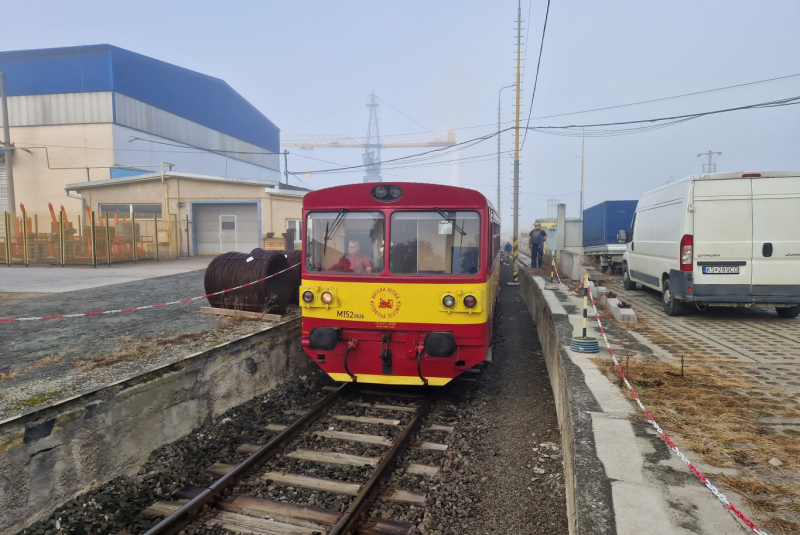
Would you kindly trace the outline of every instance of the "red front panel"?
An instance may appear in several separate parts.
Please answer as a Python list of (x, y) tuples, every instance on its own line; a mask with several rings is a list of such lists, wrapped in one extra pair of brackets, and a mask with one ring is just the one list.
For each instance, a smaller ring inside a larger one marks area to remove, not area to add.
[[(363, 328), (363, 323), (325, 320), (316, 318), (303, 318), (303, 345), (305, 350), (326, 373), (345, 373), (344, 358), (348, 340), (358, 339), (358, 345), (348, 353), (348, 368), (353, 375), (417, 376), (417, 349), (429, 332), (438, 331), (452, 332), (457, 345), (457, 351), (449, 358), (428, 356), (423, 350), (421, 357), (421, 373), (426, 378), (437, 377), (454, 378), (464, 371), (485, 360), (487, 352), (487, 341), (491, 337), (490, 324), (456, 325), (409, 324), (396, 324), (396, 328), (384, 330)], [(341, 340), (334, 351), (324, 353), (308, 347), (309, 332), (314, 327), (333, 327), (342, 329)], [(380, 356), (382, 349), (387, 348), (382, 336), (389, 334), (388, 348), (392, 352), (391, 373), (385, 373), (384, 364)]]

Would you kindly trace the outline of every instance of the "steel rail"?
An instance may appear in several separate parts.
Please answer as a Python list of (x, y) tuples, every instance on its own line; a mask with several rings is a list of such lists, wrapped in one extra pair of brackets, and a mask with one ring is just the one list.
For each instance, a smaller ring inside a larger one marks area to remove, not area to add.
[(395, 466), (397, 459), (407, 448), (409, 440), (422, 424), (422, 420), (429, 414), (432, 404), (431, 398), (424, 401), (415, 415), (376, 468), (369, 480), (365, 483), (356, 498), (342, 515), (336, 525), (329, 531), (328, 535), (348, 535), (354, 532), (360, 523), (362, 515), (366, 512), (377, 496), (384, 479), (388, 478)]
[(279, 450), (283, 446), (298, 435), (306, 425), (316, 420), (322, 413), (329, 406), (352, 387), (353, 383), (346, 383), (326, 396), (315, 404), (297, 420), (238, 465), (199, 494), (145, 533), (145, 535), (175, 535), (194, 519), (203, 508), (217, 498), (223, 491), (232, 486), (242, 477), (246, 475), (273, 457)]

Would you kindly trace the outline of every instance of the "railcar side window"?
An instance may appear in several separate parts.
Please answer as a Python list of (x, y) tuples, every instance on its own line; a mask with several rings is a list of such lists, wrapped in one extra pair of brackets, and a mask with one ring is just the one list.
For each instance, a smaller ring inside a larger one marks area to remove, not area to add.
[(364, 274), (380, 274), (384, 269), (385, 217), (381, 212), (351, 212), (344, 209), (338, 212), (320, 212), (308, 214), (306, 228), (306, 270), (311, 271), (323, 271)]
[(391, 217), (391, 229), (389, 259), (389, 270), (394, 274), (457, 275), (474, 275), (480, 271), (480, 253), (481, 235), (480, 216), (477, 212), (459, 211), (431, 212), (395, 212)]

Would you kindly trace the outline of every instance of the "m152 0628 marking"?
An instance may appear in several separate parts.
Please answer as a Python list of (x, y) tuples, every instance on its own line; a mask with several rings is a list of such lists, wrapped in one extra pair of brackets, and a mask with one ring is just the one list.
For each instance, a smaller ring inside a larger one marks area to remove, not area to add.
[(362, 314), (358, 314), (351, 311), (337, 311), (337, 318), (358, 319), (364, 319), (364, 315)]

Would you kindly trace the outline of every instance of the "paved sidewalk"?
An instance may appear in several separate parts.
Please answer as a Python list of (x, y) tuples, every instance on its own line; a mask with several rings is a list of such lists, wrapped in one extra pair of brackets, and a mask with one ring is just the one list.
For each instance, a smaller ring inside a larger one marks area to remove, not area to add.
[[(641, 321), (655, 328), (655, 333), (648, 332), (639, 338), (657, 339), (659, 332), (673, 337), (699, 357), (733, 373), (747, 375), (755, 385), (763, 383), (770, 389), (778, 388), (788, 396), (800, 396), (800, 318), (780, 318), (772, 308), (739, 309), (719, 307), (708, 307), (707, 311), (690, 310), (683, 316), (672, 317), (665, 315), (661, 302), (661, 295), (653, 290), (641, 288), (634, 291), (626, 291), (622, 288), (621, 279), (616, 276), (608, 286), (622, 300), (632, 305)], [(670, 343), (662, 344), (667, 352), (661, 356), (665, 359), (677, 359), (670, 352)]]
[(0, 267), (0, 294), (7, 293), (61, 293), (178, 274), (196, 270), (205, 269), (214, 256), (196, 256), (195, 257), (152, 261), (133, 262), (113, 265), (86, 266), (4, 266)]

